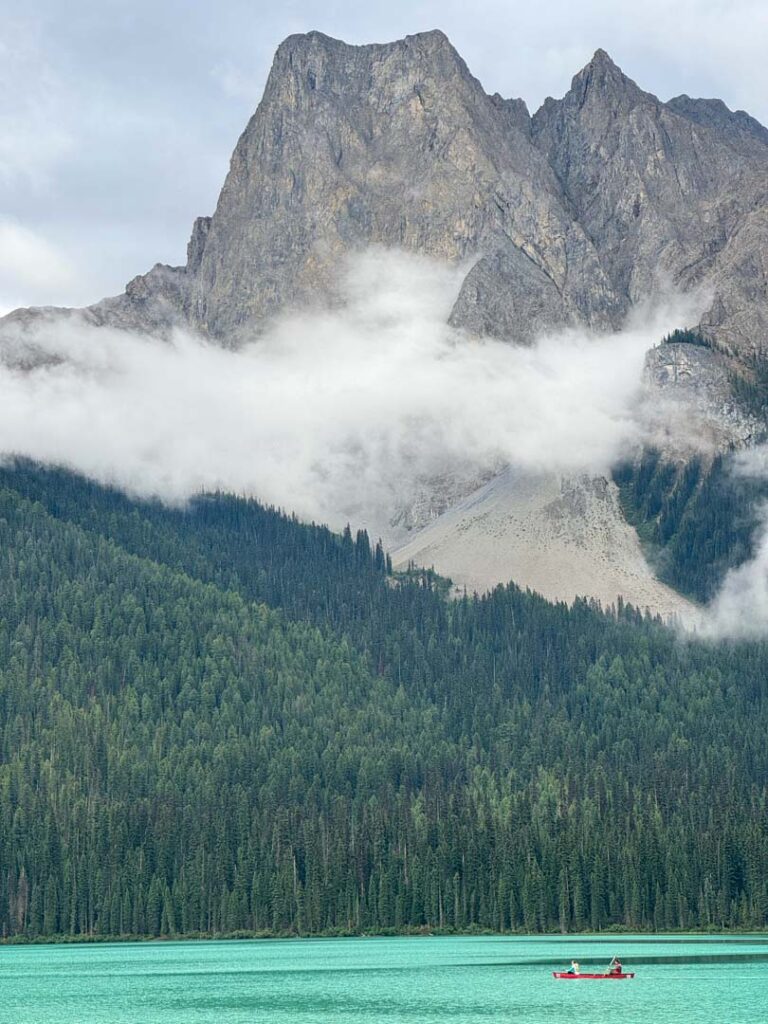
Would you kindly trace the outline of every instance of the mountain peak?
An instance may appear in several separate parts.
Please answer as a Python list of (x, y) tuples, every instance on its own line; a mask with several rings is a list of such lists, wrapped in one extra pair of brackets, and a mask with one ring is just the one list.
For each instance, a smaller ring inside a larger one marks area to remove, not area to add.
[(587, 92), (595, 90), (608, 93), (628, 90), (640, 94), (641, 90), (632, 80), (627, 77), (621, 69), (604, 49), (598, 47), (591, 59), (573, 79), (570, 91), (585, 97)]
[(360, 54), (369, 54), (411, 48), (418, 48), (428, 52), (449, 51), (459, 56), (445, 33), (438, 28), (406, 36), (401, 39), (389, 42), (354, 45), (347, 43), (316, 30), (290, 35), (278, 47), (276, 58), (286, 57), (290, 60), (295, 56), (321, 51), (330, 54), (355, 53)]
[(735, 349), (768, 348), (765, 181), (768, 132), (746, 113), (729, 111), (721, 101), (678, 97), (665, 105), (626, 76), (605, 49), (597, 48), (562, 99), (548, 99), (531, 118), (523, 101), (487, 95), (442, 31), (434, 29), (389, 42), (354, 46), (317, 31), (289, 36), (279, 47), (261, 102), (239, 140), (215, 212), (195, 223), (184, 269), (161, 268), (132, 281), (125, 295), (91, 310), (97, 320), (165, 331), (180, 321), (231, 344), (284, 311), (336, 300), (343, 257), (368, 246), (408, 250), (451, 262), (480, 257), (466, 277), (450, 318), (454, 325), (499, 337), (529, 340), (535, 333), (583, 323), (596, 330), (619, 326), (630, 306), (656, 294), (659, 279), (671, 279), (683, 289), (712, 281), (719, 304), (707, 321), (716, 337)]
[[(452, 77), (457, 74), (463, 78), (471, 77), (461, 57), (443, 32), (437, 29), (407, 36), (391, 42), (355, 45), (347, 43), (317, 31), (291, 35), (282, 42), (277, 50), (264, 96), (277, 96), (279, 105), (292, 104), (299, 94), (327, 90), (346, 96), (364, 95), (371, 81), (372, 69), (388, 62), (396, 76), (405, 77), (419, 67), (423, 76)], [(286, 85), (291, 95), (287, 98), (285, 94)]]
[(731, 145), (747, 152), (756, 152), (764, 158), (764, 148), (768, 143), (768, 129), (745, 111), (741, 110), (731, 110), (721, 99), (711, 98), (692, 98), (685, 93), (669, 100), (666, 106), (677, 114), (715, 131)]
[(404, 40), (406, 42), (417, 41), (436, 48), (447, 47), (454, 49), (453, 45), (447, 35), (440, 29), (432, 29), (406, 36)]
[(599, 47), (594, 53), (589, 64), (595, 66), (601, 65), (603, 66), (615, 68), (619, 71), (618, 67), (607, 52), (607, 51)]

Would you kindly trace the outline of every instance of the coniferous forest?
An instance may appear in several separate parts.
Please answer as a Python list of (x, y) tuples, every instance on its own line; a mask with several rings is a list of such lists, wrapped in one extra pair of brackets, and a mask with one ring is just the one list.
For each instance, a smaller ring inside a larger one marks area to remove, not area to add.
[[(444, 583), (426, 572), (393, 576), (385, 554), (363, 534), (339, 536), (240, 498), (207, 495), (181, 510), (136, 501), (67, 473), (21, 464), (0, 470), (0, 922), (3, 936), (16, 938), (367, 932), (411, 928), (516, 930), (762, 928), (768, 924), (768, 644), (690, 643), (632, 608), (552, 604), (510, 585), (482, 598), (446, 599)], [(656, 468), (634, 492), (638, 505)]]
[(627, 519), (635, 525), (660, 578), (697, 601), (706, 602), (714, 596), (726, 572), (752, 556), (764, 505), (768, 498), (768, 482), (758, 477), (746, 477), (734, 473), (730, 461), (720, 456), (710, 460), (694, 458), (684, 463), (675, 463), (664, 459), (658, 451), (648, 448), (638, 462), (625, 464), (616, 470), (614, 476), (620, 490)]

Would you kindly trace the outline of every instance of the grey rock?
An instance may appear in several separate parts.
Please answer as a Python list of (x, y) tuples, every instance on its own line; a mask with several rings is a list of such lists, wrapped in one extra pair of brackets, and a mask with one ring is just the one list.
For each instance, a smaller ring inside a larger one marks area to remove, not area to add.
[(449, 509), (497, 475), (504, 468), (502, 464), (480, 470), (475, 464), (465, 468), (463, 472), (452, 467), (451, 472), (423, 479), (405, 501), (401, 501), (380, 531), (386, 541), (399, 545), (409, 533), (420, 529), (437, 519)]
[[(628, 310), (636, 303), (672, 289), (687, 291), (697, 287), (712, 297), (703, 321), (710, 335), (736, 352), (768, 345), (768, 304), (762, 296), (766, 283), (764, 260), (760, 249), (768, 192), (768, 150), (755, 136), (735, 127), (732, 119), (696, 101), (664, 104), (625, 76), (604, 51), (598, 50), (590, 63), (574, 78), (570, 91), (561, 101), (548, 100), (533, 117), (532, 138), (547, 156), (578, 219), (600, 255), (602, 266), (623, 309)], [(745, 290), (752, 297), (745, 307)]]
[[(285, 307), (332, 299), (339, 261), (346, 253), (372, 244), (399, 247), (451, 260), (501, 250), (522, 252), (538, 269), (545, 288), (551, 280), (562, 296), (562, 307), (599, 326), (606, 322), (603, 299), (592, 301), (603, 275), (595, 252), (561, 201), (559, 186), (546, 160), (530, 143), (525, 106), (489, 98), (442, 33), (429, 32), (387, 45), (351, 47), (317, 33), (289, 38), (278, 50), (262, 103), (239, 142), (208, 235), (193, 289), (191, 319), (215, 337), (255, 325)], [(598, 283), (593, 289), (577, 286), (587, 275)]]
[(683, 94), (669, 100), (665, 105), (676, 113), (700, 124), (713, 129), (726, 138), (733, 148), (742, 148), (749, 156), (760, 155), (760, 151), (757, 147), (768, 147), (768, 130), (754, 118), (742, 110), (731, 111), (722, 100), (714, 98), (709, 99), (695, 98)]
[(137, 276), (129, 282), (123, 295), (106, 298), (82, 310), (63, 307), (29, 307), (15, 310), (0, 319), (0, 355), (5, 347), (22, 343), (26, 339), (32, 344), (36, 328), (44, 324), (77, 320), (90, 326), (105, 327), (143, 333), (162, 338), (167, 337), (173, 327), (190, 327), (185, 310), (188, 305), (189, 277), (186, 268), (157, 264), (146, 274)]
[(187, 249), (187, 262), (186, 269), (189, 274), (195, 274), (199, 271), (208, 234), (210, 229), (212, 217), (197, 217), (194, 223), (191, 237)]
[(516, 98), (506, 99), (496, 93), (491, 96), (492, 103), (503, 113), (511, 127), (522, 132), (526, 135), (530, 135), (531, 129), (531, 117), (527, 105), (524, 100)]
[(96, 324), (166, 336), (173, 327), (186, 325), (185, 308), (188, 302), (189, 286), (189, 276), (186, 268), (157, 264), (146, 274), (137, 276), (130, 281), (123, 296), (103, 300), (88, 309), (89, 319)]
[(261, 103), (240, 138), (214, 214), (195, 221), (185, 268), (159, 267), (131, 281), (123, 295), (100, 302), (82, 313), (89, 321), (164, 335), (181, 324), (229, 344), (262, 328), (269, 318), (287, 309), (336, 303), (339, 266), (346, 256), (369, 245), (398, 247), (452, 261), (473, 260), (451, 316), (456, 327), (525, 343), (542, 331), (582, 324), (596, 331), (619, 327), (633, 305), (668, 291), (698, 289), (708, 297), (700, 326), (713, 339), (737, 355), (768, 348), (768, 131), (742, 111), (731, 112), (721, 102), (680, 96), (666, 104), (639, 88), (599, 49), (563, 99), (548, 99), (531, 119), (523, 101), (487, 95), (443, 34), (434, 30), (388, 44), (351, 46), (316, 32), (289, 37), (278, 49)]
[(449, 320), (453, 326), (464, 327), (473, 334), (508, 339), (520, 343), (529, 343), (542, 333), (576, 321), (576, 316), (568, 310), (561, 291), (553, 280), (528, 256), (520, 249), (511, 246), (506, 250), (482, 258), (468, 273)]
[(699, 345), (672, 343), (663, 343), (650, 350), (646, 358), (643, 381), (647, 399), (647, 414), (651, 443), (671, 460), (685, 459), (694, 454), (723, 453), (761, 442), (766, 434), (766, 425), (740, 406), (732, 395), (731, 378), (740, 369), (733, 357)]

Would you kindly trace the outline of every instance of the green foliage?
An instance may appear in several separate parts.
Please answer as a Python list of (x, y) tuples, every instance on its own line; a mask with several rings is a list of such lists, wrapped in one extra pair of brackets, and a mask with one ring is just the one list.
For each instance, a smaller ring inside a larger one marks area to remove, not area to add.
[(662, 338), (662, 344), (689, 344), (709, 348), (714, 347), (713, 342), (700, 332), (694, 329), (676, 329)]
[(746, 368), (741, 373), (732, 372), (729, 376), (730, 383), (734, 397), (744, 410), (759, 418), (764, 419), (768, 413), (768, 356), (763, 353), (757, 353), (751, 358), (746, 360)]
[(682, 644), (656, 622), (627, 607), (606, 615), (589, 602), (555, 606), (510, 585), (482, 599), (448, 601), (429, 574), (390, 578), (384, 554), (363, 535), (339, 537), (246, 501), (224, 496), (205, 498), (183, 510), (136, 502), (70, 475), (22, 466), (0, 472), (0, 924), (6, 937), (332, 933), (430, 928), (516, 930), (766, 926), (768, 653), (765, 645), (708, 647)]
[(638, 463), (629, 463), (615, 470), (614, 477), (620, 488), (625, 513), (649, 548), (649, 553), (661, 578), (677, 589), (704, 603), (713, 596), (727, 571), (751, 557), (760, 519), (760, 511), (768, 496), (768, 485), (765, 481), (740, 476), (732, 472), (729, 461), (719, 456), (708, 465), (696, 458), (687, 463), (672, 463), (661, 458), (657, 451), (647, 449)]

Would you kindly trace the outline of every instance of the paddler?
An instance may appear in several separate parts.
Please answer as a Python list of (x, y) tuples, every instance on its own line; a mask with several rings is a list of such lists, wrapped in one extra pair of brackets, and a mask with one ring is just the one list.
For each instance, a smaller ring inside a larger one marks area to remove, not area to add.
[(566, 973), (575, 975), (579, 975), (580, 971), (579, 963), (572, 959), (570, 967)]
[(611, 961), (605, 974), (614, 975), (618, 975), (623, 973), (623, 970), (621, 962), (618, 956), (614, 956)]

